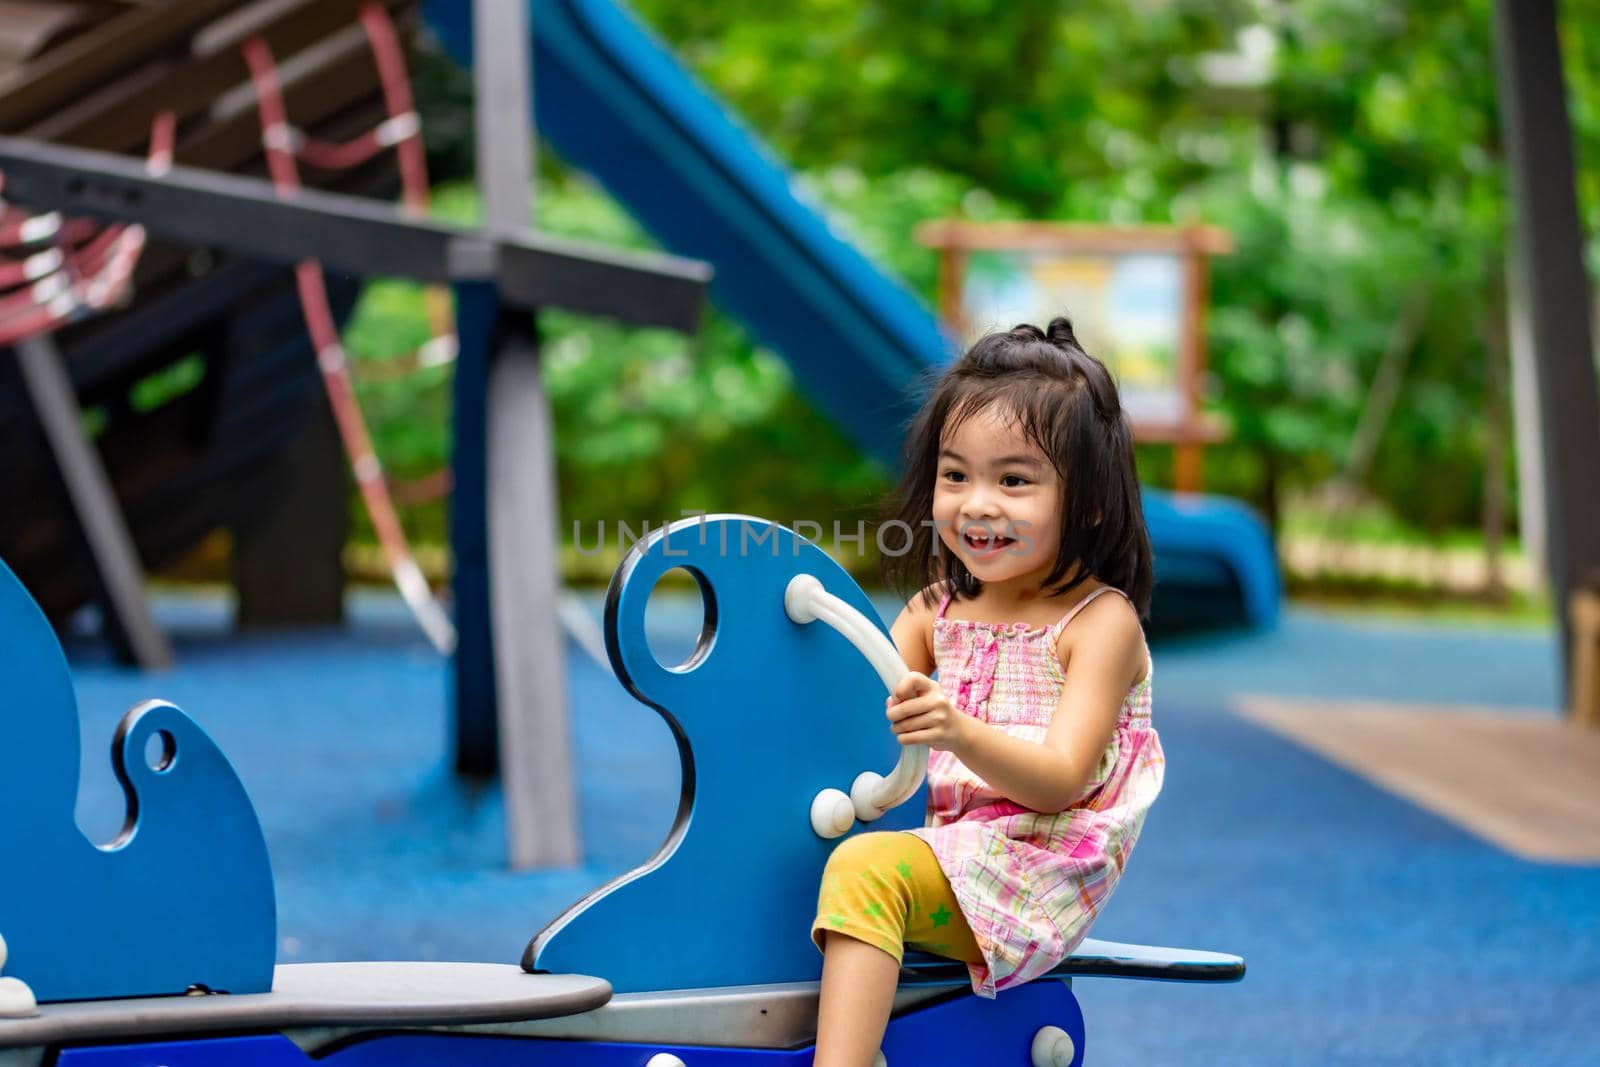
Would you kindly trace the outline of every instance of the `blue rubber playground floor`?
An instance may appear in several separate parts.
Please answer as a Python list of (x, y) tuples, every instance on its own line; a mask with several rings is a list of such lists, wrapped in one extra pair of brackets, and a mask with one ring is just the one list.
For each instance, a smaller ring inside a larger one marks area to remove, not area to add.
[[(1168, 782), (1118, 892), (1093, 934), (1106, 939), (1228, 950), (1247, 957), (1246, 981), (1222, 988), (1080, 979), (1075, 986), (1087, 1015), (1090, 1064), (1594, 1064), (1600, 1044), (1600, 867), (1525, 861), (1232, 712), (1239, 694), (1504, 708), (1522, 716), (1555, 718), (1559, 690), (1555, 637), (1538, 630), (1371, 620), (1291, 609), (1273, 632), (1174, 639), (1155, 645), (1155, 719), (1168, 756)], [(80, 823), (95, 840), (112, 838), (124, 816), (107, 755), (116, 719), (140, 698), (169, 698), (199, 721), (233, 759), (260, 812), (277, 876), (280, 961), (407, 959), (517, 962), (530, 935), (585, 890), (647, 858), (667, 831), (680, 783), (668, 730), (574, 643), (569, 660), (574, 752), (585, 852), (580, 868), (517, 874), (504, 868), (504, 814), (497, 791), (464, 789), (447, 772), (447, 666), (418, 635), (392, 597), (353, 596), (351, 624), (341, 629), (233, 636), (222, 597), (162, 597), (157, 614), (174, 639), (180, 663), (172, 672), (145, 676), (112, 666), (93, 644), (70, 647), (84, 726)], [(649, 622), (658, 654), (689, 648), (699, 624), (698, 601), (659, 594)], [(597, 594), (583, 603), (599, 619)]]

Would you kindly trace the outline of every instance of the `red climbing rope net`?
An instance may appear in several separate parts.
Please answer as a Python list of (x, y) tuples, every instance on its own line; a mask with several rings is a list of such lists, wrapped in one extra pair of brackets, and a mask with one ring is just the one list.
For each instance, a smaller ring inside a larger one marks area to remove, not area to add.
[[(147, 237), (138, 224), (101, 225), (88, 220), (66, 218), (55, 212), (33, 213), (4, 201), (4, 177), (0, 173), (0, 347), (56, 330), (85, 316), (111, 308), (125, 298)], [(270, 46), (258, 35), (240, 46), (256, 94), (267, 164), (276, 191), (286, 197), (300, 188), (298, 162), (327, 171), (361, 166), (386, 149), (395, 151), (403, 188), (402, 206), (407, 215), (422, 216), (429, 210), (429, 190), (421, 132), (402, 49), (389, 16), (380, 2), (366, 4), (358, 14), (379, 74), (387, 118), (346, 144), (316, 139), (290, 125)], [(442, 652), (453, 651), (456, 635), (451, 620), (434, 596), (410, 548), (356, 397), (348, 362), (331, 309), (320, 263), (307, 259), (295, 265), (295, 279), (305, 321), (348, 461), (397, 588), (430, 641)], [(433, 337), (414, 357), (416, 366), (440, 365), (455, 359), (456, 345), (447, 297), (441, 289), (430, 289), (425, 296)], [(147, 162), (149, 172), (158, 176), (172, 167), (177, 119), (165, 111), (153, 120)]]
[[(4, 201), (4, 176), (0, 173), (0, 347), (58, 329), (85, 316), (114, 307), (126, 295), (147, 236), (138, 224), (101, 225), (86, 219), (69, 219), (56, 212), (34, 213)], [(171, 112), (161, 112), (152, 123), (146, 167), (151, 174), (161, 174), (171, 166), (175, 119)]]
[[(255, 35), (240, 46), (255, 89), (269, 174), (279, 195), (291, 195), (300, 188), (299, 161), (321, 169), (343, 169), (360, 165), (387, 148), (396, 150), (402, 183), (404, 211), (414, 215), (426, 214), (430, 203), (420, 121), (414, 107), (402, 51), (387, 13), (379, 2), (362, 8), (360, 18), (379, 72), (388, 117), (371, 130), (344, 144), (313, 139), (289, 123), (274, 59), (265, 39)], [(308, 258), (295, 265), (297, 289), (322, 378), (350, 466), (394, 581), (420, 626), (440, 652), (452, 651), (457, 637), (449, 617), (436, 600), (407, 542), (391, 493), (355, 395), (349, 363), (332, 314), (321, 264)], [(454, 356), (455, 342), (449, 328), (437, 328), (449, 316), (441, 298), (432, 305), (435, 338), (418, 358), (421, 363), (438, 363)]]

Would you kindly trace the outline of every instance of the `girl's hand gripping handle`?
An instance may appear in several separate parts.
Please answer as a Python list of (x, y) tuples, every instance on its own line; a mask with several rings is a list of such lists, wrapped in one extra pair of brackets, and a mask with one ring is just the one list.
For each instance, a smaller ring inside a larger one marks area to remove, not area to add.
[[(867, 822), (877, 819), (887, 811), (911, 798), (922, 784), (927, 768), (929, 748), (925, 745), (903, 746), (898, 763), (887, 777), (868, 770), (857, 776), (847, 797), (838, 789), (823, 789), (812, 803), (811, 816), (813, 828), (819, 836), (830, 838), (841, 836), (851, 828), (855, 819)], [(791, 580), (784, 594), (785, 611), (793, 621), (803, 624), (819, 620), (825, 622), (852, 643), (868, 660), (891, 693), (909, 671), (891, 640), (858, 611), (825, 590), (817, 577), (802, 573)]]

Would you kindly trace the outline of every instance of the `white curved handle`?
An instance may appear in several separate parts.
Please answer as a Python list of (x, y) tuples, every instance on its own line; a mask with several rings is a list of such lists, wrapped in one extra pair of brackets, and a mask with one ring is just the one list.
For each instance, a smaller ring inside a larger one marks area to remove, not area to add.
[[(848, 640), (866, 657), (890, 691), (910, 672), (891, 640), (876, 626), (842, 599), (828, 593), (816, 577), (803, 573), (794, 577), (786, 588), (784, 602), (786, 612), (793, 621), (803, 624), (822, 620)], [(924, 744), (903, 747), (897, 764), (887, 777), (866, 770), (853, 781), (849, 796), (857, 818), (864, 822), (873, 821), (914, 795), (924, 780), (928, 761), (928, 747)], [(834, 804), (821, 804), (822, 793), (813, 804), (813, 827), (821, 837), (837, 837), (848, 831), (849, 825), (839, 828), (839, 818), (818, 820), (819, 808), (824, 807), (831, 813), (838, 811)]]

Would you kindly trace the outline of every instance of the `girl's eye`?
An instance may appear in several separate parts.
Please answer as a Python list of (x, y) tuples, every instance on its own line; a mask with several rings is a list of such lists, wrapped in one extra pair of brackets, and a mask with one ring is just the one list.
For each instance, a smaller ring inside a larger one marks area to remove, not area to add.
[(1021, 476), (1012, 474), (1003, 476), (1001, 480), (1003, 485), (1007, 487), (1018, 487), (1028, 484), (1027, 480)]
[(954, 470), (947, 470), (943, 472), (942, 477), (948, 480), (957, 481), (964, 480), (964, 473)]

